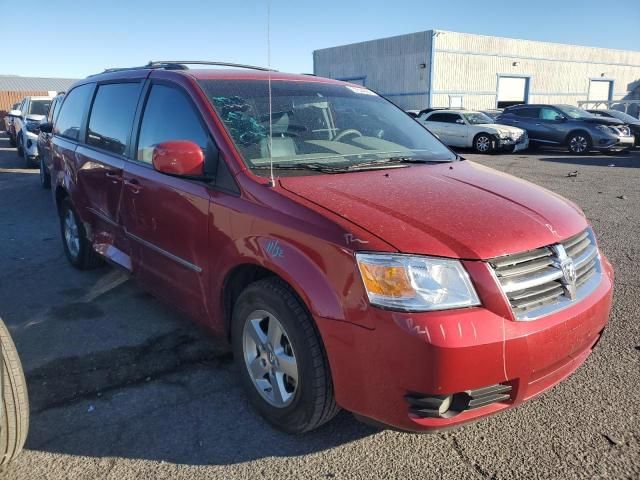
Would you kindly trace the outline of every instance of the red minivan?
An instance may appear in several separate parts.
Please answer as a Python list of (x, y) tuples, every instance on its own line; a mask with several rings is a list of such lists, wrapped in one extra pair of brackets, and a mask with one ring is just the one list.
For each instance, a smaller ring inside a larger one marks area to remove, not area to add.
[(161, 62), (138, 68), (113, 70), (78, 81), (67, 94), (54, 123), (41, 127), (51, 132), (52, 190), (60, 218), (64, 249), (72, 265), (83, 270), (106, 261), (131, 273), (144, 288), (215, 332), (230, 338), (241, 380), (253, 405), (270, 423), (289, 432), (306, 432), (330, 420), (341, 407), (364, 419), (414, 432), (452, 427), (517, 405), (555, 385), (582, 364), (600, 338), (611, 308), (613, 271), (599, 249), (589, 223), (577, 205), (533, 184), (460, 158), (400, 109), (363, 86), (313, 76), (285, 74), (253, 67), (189, 69), (181, 62)]

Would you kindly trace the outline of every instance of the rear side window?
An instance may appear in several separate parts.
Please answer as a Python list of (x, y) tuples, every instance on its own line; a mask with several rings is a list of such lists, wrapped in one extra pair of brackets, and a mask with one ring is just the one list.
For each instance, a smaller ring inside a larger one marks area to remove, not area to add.
[(199, 114), (190, 103), (185, 94), (175, 88), (159, 85), (153, 85), (148, 97), (143, 115), (138, 144), (137, 159), (147, 163), (151, 163), (154, 146), (164, 141), (179, 140), (188, 140), (198, 144), (201, 148), (206, 149), (208, 142), (208, 135), (202, 125)]
[(129, 139), (140, 90), (140, 82), (130, 83), (110, 84), (100, 85), (97, 90), (90, 115), (86, 144), (120, 155), (124, 154)]
[(461, 118), (458, 114), (446, 113), (436, 113), (427, 118), (427, 121), (439, 122), (448, 123), (456, 123), (456, 119), (457, 120)]
[(521, 108), (512, 109), (505, 113), (511, 113), (517, 116), (527, 118), (538, 118), (540, 109), (535, 107), (523, 107)]
[(55, 124), (54, 133), (72, 140), (78, 140), (83, 116), (93, 85), (89, 84), (85, 84), (75, 88), (67, 94), (61, 108), (60, 113)]

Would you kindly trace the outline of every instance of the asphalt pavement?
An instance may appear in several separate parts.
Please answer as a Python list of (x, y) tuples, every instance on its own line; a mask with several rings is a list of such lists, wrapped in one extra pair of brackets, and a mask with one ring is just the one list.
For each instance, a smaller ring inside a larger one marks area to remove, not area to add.
[(508, 155), (480, 156), (463, 152), (464, 157), (537, 183), (578, 203), (591, 221), (603, 250), (616, 270), (615, 297), (609, 326), (595, 351), (576, 373), (540, 397), (520, 407), (446, 433), (416, 435), (378, 429), (361, 424), (345, 412), (315, 432), (295, 437), (275, 431), (251, 410), (237, 380), (228, 347), (139, 289), (134, 282), (108, 266), (88, 273), (74, 270), (64, 258), (57, 219), (50, 191), (40, 188), (37, 169), (25, 169), (4, 134), (0, 134), (0, 314), (11, 330), (26, 372), (31, 404), (31, 425), (25, 451), (4, 473), (6, 479), (241, 479), (286, 478), (340, 479), (368, 478), (471, 479), (480, 478), (639, 479), (640, 471), (640, 151), (628, 155), (571, 157), (561, 152), (537, 151)]

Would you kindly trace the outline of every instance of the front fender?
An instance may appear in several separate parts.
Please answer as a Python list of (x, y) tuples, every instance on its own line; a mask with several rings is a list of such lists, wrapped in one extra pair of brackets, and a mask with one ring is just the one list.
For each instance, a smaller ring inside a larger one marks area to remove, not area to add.
[(212, 283), (223, 286), (233, 270), (239, 265), (253, 264), (264, 268), (279, 276), (292, 287), (308, 308), (313, 316), (342, 321), (349, 321), (368, 328), (374, 328), (366, 315), (347, 315), (347, 311), (355, 309), (359, 312), (366, 309), (365, 295), (352, 252), (344, 247), (324, 242), (319, 246), (313, 246), (290, 239), (266, 235), (237, 240), (217, 255), (221, 260), (217, 267), (212, 265), (214, 275), (221, 275)]

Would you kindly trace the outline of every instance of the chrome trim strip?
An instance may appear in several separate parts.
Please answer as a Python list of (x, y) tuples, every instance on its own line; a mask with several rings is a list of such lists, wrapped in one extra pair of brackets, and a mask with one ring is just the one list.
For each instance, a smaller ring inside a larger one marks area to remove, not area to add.
[(561, 270), (555, 270), (544, 274), (524, 281), (516, 282), (501, 283), (503, 291), (506, 293), (510, 293), (514, 291), (522, 290), (533, 287), (541, 285), (561, 278), (563, 274)]
[(131, 233), (125, 229), (125, 234), (130, 238), (155, 251), (156, 252), (161, 254), (187, 268), (198, 273), (202, 273), (202, 268), (183, 259), (135, 235)]

